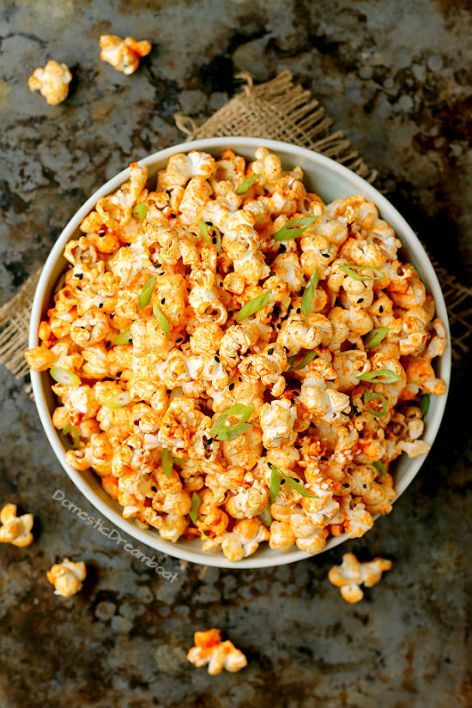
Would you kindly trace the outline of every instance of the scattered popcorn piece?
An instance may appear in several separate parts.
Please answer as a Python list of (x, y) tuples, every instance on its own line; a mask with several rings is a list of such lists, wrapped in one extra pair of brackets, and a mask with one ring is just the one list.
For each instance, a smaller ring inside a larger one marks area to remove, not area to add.
[(363, 584), (367, 587), (371, 587), (381, 581), (382, 573), (391, 569), (392, 565), (392, 561), (380, 558), (377, 558), (370, 562), (360, 563), (354, 554), (348, 553), (343, 555), (343, 561), (341, 565), (332, 567), (329, 571), (328, 576), (330, 582), (335, 586), (340, 588), (340, 592), (344, 600), (352, 604), (361, 601), (364, 595), (360, 585)]
[(230, 672), (236, 672), (247, 666), (247, 660), (243, 653), (234, 646), (231, 641), (221, 641), (221, 632), (217, 629), (209, 629), (211, 630), (196, 632), (194, 635), (194, 640), (195, 646), (190, 649), (186, 657), (191, 663), (200, 668), (208, 663), (208, 673), (211, 675), (217, 675), (224, 669)]
[(138, 41), (128, 36), (124, 40), (115, 35), (101, 35), (99, 44), (102, 50), (100, 54), (100, 59), (108, 63), (117, 70), (123, 72), (126, 76), (133, 73), (139, 68), (140, 59), (150, 53), (152, 44), (148, 40)]
[(82, 589), (82, 583), (85, 579), (87, 574), (86, 567), (83, 561), (75, 563), (66, 558), (62, 563), (53, 565), (47, 573), (47, 579), (55, 588), (55, 594), (65, 597), (71, 597)]
[(44, 68), (36, 68), (28, 80), (28, 86), (31, 91), (39, 91), (49, 104), (54, 106), (60, 104), (67, 98), (69, 90), (69, 85), (72, 79), (72, 75), (66, 64), (60, 64), (53, 60), (49, 60)]
[(33, 541), (33, 536), (31, 532), (34, 520), (33, 514), (29, 513), (17, 517), (17, 507), (14, 503), (9, 503), (4, 506), (0, 512), (0, 520), (2, 524), (0, 528), (0, 542), (12, 544), (19, 547), (24, 547), (30, 545)]

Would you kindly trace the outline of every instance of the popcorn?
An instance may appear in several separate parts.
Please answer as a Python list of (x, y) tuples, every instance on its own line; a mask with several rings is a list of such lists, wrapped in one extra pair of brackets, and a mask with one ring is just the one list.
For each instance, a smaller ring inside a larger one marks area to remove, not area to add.
[(48, 580), (55, 588), (55, 594), (64, 597), (71, 597), (80, 591), (82, 587), (82, 583), (85, 579), (87, 573), (85, 563), (81, 561), (76, 563), (66, 558), (60, 563), (53, 565), (46, 575)]
[(129, 36), (123, 39), (115, 35), (101, 35), (99, 43), (101, 48), (100, 59), (108, 63), (118, 71), (122, 72), (126, 75), (130, 75), (136, 71), (139, 67), (140, 59), (150, 53), (152, 45), (148, 40), (138, 41)]
[(0, 512), (0, 521), (2, 525), (0, 528), (0, 542), (5, 543), (10, 543), (19, 547), (25, 547), (29, 545), (33, 542), (33, 536), (31, 532), (34, 520), (33, 514), (29, 513), (17, 517), (17, 507), (14, 503), (9, 503), (4, 506)]
[[(325, 205), (317, 195), (306, 192), (301, 168), (285, 171), (278, 156), (261, 147), (253, 163), (227, 149), (220, 156), (198, 151), (173, 155), (152, 180), (145, 167), (132, 162), (128, 179), (117, 191), (100, 199), (80, 224), (80, 235), (66, 245), (64, 254), (68, 267), (39, 330), (41, 345), (24, 353), (32, 370), (51, 372), (57, 405), (52, 421), (67, 443), (66, 461), (77, 470), (94, 469), (107, 493), (121, 505), (123, 517), (152, 528), (165, 540), (199, 539), (203, 551), (217, 551), (235, 563), (249, 557), (263, 544), (280, 551), (297, 548), (311, 554), (320, 553), (332, 536), (362, 537), (373, 525), (375, 515), (390, 513), (396, 495), (391, 465), (401, 453), (414, 457), (426, 453), (421, 395), (444, 393), (445, 385), (435, 374), (433, 362), (444, 351), (446, 333), (414, 268), (398, 258), (400, 243), (373, 203), (358, 195)], [(140, 57), (128, 55), (136, 43), (105, 36), (102, 52), (125, 73), (136, 68)]]
[(49, 104), (54, 106), (60, 104), (67, 98), (69, 90), (69, 85), (72, 79), (72, 75), (66, 64), (60, 64), (53, 60), (49, 60), (44, 68), (36, 68), (28, 80), (28, 84), (29, 88), (32, 92), (39, 91)]
[(217, 675), (224, 669), (229, 672), (236, 672), (247, 666), (247, 660), (244, 654), (233, 645), (231, 641), (221, 641), (221, 632), (217, 629), (211, 629), (211, 630), (196, 632), (194, 636), (194, 640), (195, 646), (190, 649), (187, 656), (189, 662), (200, 668), (208, 664), (208, 673), (211, 675)]
[(371, 587), (380, 582), (383, 572), (390, 570), (393, 563), (389, 560), (377, 558), (370, 562), (360, 563), (354, 554), (348, 553), (343, 555), (343, 563), (339, 566), (334, 566), (329, 570), (328, 577), (330, 582), (335, 586), (340, 588), (341, 595), (345, 601), (352, 604), (358, 602), (363, 599), (364, 594), (360, 586), (362, 583), (366, 587)]

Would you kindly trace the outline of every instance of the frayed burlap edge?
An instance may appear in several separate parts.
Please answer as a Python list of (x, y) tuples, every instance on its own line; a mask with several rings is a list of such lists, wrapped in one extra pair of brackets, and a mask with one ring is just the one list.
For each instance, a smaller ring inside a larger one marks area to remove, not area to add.
[[(198, 127), (192, 118), (179, 114), (175, 116), (177, 127), (190, 139), (209, 137), (242, 135), (253, 137), (263, 137), (293, 143), (319, 152), (343, 164), (370, 182), (374, 181), (377, 174), (351, 146), (350, 142), (341, 131), (330, 132), (332, 122), (319, 102), (300, 86), (293, 83), (291, 73), (285, 71), (271, 81), (255, 86), (250, 75), (246, 73), (236, 76), (245, 82), (244, 90)], [(28, 370), (23, 354), (28, 345), (28, 333), (31, 304), (41, 269), (39, 268), (28, 279), (15, 297), (0, 309), (0, 362), (18, 379), (24, 378)], [(452, 333), (454, 359), (458, 360), (470, 351), (468, 344), (472, 330), (472, 289), (462, 285), (442, 267), (433, 261), (446, 301)], [(31, 388), (30, 383), (25, 385), (30, 394)]]
[(192, 118), (178, 113), (175, 117), (177, 126), (190, 139), (237, 135), (279, 140), (309, 148), (335, 160), (360, 175), (369, 182), (373, 182), (378, 173), (368, 165), (351, 146), (350, 142), (341, 131), (330, 131), (333, 122), (326, 114), (325, 110), (311, 94), (299, 85), (294, 84), (290, 72), (284, 71), (271, 81), (255, 86), (250, 74), (243, 72), (235, 76), (245, 82), (244, 90), (198, 127)]

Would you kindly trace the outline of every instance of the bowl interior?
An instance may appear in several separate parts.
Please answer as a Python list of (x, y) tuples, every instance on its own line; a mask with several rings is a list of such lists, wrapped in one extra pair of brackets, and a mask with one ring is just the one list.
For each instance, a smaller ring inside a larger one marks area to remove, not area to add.
[[(309, 189), (319, 194), (325, 202), (360, 194), (375, 202), (383, 218), (390, 223), (403, 243), (404, 253), (418, 270), (428, 290), (435, 297), (437, 313), (445, 325), (449, 334), (446, 308), (438, 280), (427, 255), (414, 233), (394, 207), (376, 190), (361, 178), (332, 160), (311, 151), (281, 142), (258, 139), (233, 137), (202, 140), (178, 145), (145, 158), (141, 163), (147, 165), (151, 182), (155, 180), (157, 171), (163, 168), (172, 154), (198, 148), (216, 155), (226, 148), (232, 148), (247, 158), (253, 159), (256, 148), (264, 144), (280, 156), (286, 169), (300, 164), (305, 174), (305, 182)], [(156, 529), (142, 530), (134, 521), (122, 519), (119, 505), (105, 493), (95, 474), (90, 471), (83, 473), (76, 471), (67, 464), (61, 439), (51, 421), (54, 399), (51, 389), (51, 379), (47, 373), (32, 372), (31, 376), (36, 403), (45, 432), (60, 462), (75, 484), (95, 507), (119, 528), (158, 551), (193, 562), (220, 567), (248, 568), (285, 564), (306, 558), (307, 554), (298, 550), (281, 552), (262, 547), (251, 557), (235, 564), (228, 561), (218, 552), (202, 553), (199, 540), (172, 543), (161, 539)], [(93, 207), (98, 199), (117, 189), (128, 176), (128, 170), (124, 170), (98, 190), (71, 219), (54, 246), (44, 267), (34, 299), (30, 328), (30, 348), (38, 345), (37, 333), (39, 324), (51, 303), (56, 283), (67, 264), (62, 254), (66, 242), (76, 236), (80, 222)], [(403, 454), (395, 464), (395, 485), (398, 496), (405, 490), (419, 470), (426, 457), (411, 459)], [(425, 441), (432, 445), (439, 427), (446, 403), (446, 396), (433, 398), (426, 420)], [(450, 349), (449, 344), (438, 366), (440, 376), (449, 384), (450, 375)], [(346, 540), (346, 535), (328, 541), (325, 551)]]

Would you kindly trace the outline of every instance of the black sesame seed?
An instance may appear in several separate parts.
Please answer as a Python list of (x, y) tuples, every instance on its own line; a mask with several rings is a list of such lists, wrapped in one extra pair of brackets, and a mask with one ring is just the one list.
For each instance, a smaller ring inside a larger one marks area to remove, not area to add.
[(215, 355), (214, 358), (217, 363), (221, 362), (220, 361), (220, 360), (219, 356)]
[(296, 313), (299, 314), (301, 313), (301, 308), (297, 308)]
[(235, 385), (234, 381), (233, 383), (229, 384), (229, 387), (228, 387), (231, 392), (234, 389)]
[(382, 313), (383, 313), (383, 306), (380, 306), (379, 308), (379, 312)]
[(166, 298), (164, 297), (162, 298), (161, 299), (161, 304), (165, 304)]
[(212, 242), (215, 246), (217, 242), (217, 241), (216, 237), (214, 237), (212, 238)]
[(102, 307), (103, 309), (103, 303), (99, 303), (98, 307), (101, 309)]
[(83, 273), (76, 273), (74, 277), (78, 278), (80, 281), (83, 277)]
[(357, 301), (357, 304), (362, 303), (364, 299), (363, 298), (359, 298)]
[(274, 348), (270, 348), (267, 353), (270, 357), (274, 352)]
[(103, 237), (106, 233), (107, 232), (103, 229), (101, 229), (98, 231), (98, 235), (101, 237)]
[(329, 258), (329, 256), (330, 258), (329, 253), (321, 253), (321, 256), (325, 258)]
[(271, 270), (269, 273), (269, 276), (273, 276), (277, 274), (275, 272)]

